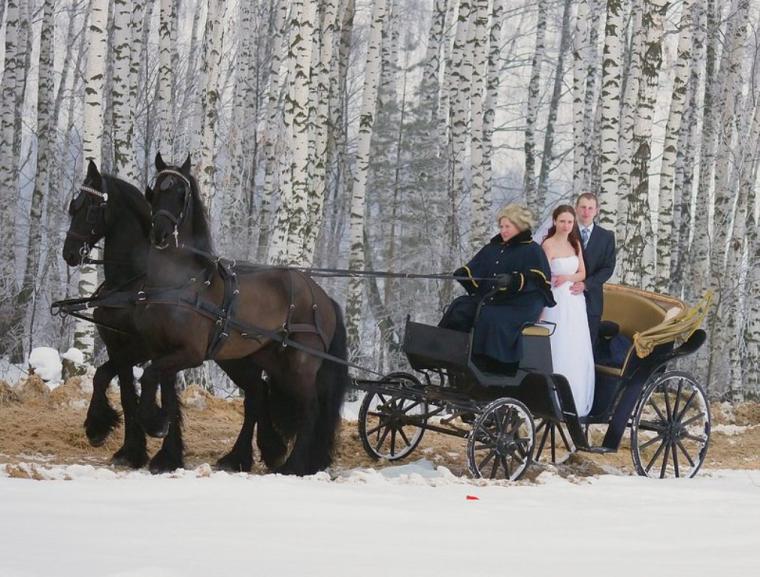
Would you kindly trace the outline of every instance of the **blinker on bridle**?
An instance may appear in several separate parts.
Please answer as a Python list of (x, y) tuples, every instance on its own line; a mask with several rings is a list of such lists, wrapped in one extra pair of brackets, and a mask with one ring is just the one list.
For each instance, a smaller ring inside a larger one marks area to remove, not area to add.
[[(79, 250), (82, 263), (90, 252), (95, 243), (90, 239), (98, 234), (94, 226), (98, 224), (96, 217), (90, 218), (90, 207), (88, 207), (88, 212), (86, 218), (86, 223), (94, 225), (90, 232), (90, 237), (71, 230), (67, 231), (66, 237), (75, 239), (83, 243)], [(108, 200), (108, 194), (86, 185), (79, 186), (80, 194), (83, 192), (101, 199), (96, 208), (102, 214)], [(84, 202), (76, 203), (76, 199), (72, 199), (72, 204), (77, 211)], [(103, 186), (106, 187), (106, 181), (103, 179)]]
[[(184, 219), (189, 205), (190, 195), (189, 193), (192, 189), (190, 181), (186, 176), (179, 171), (168, 168), (160, 171), (156, 176), (155, 180), (156, 184), (161, 176), (167, 174), (173, 175), (178, 177), (184, 182), (185, 186), (183, 190), (183, 206), (180, 212), (177, 216), (165, 209), (160, 209), (152, 214), (152, 219), (153, 227), (155, 227), (156, 220), (159, 216), (163, 216), (173, 223), (174, 229), (172, 234), (175, 242), (175, 247), (178, 247), (178, 230)], [(167, 192), (173, 184), (168, 180), (164, 180), (158, 188), (159, 191)], [(160, 250), (167, 247), (161, 247), (155, 246)]]

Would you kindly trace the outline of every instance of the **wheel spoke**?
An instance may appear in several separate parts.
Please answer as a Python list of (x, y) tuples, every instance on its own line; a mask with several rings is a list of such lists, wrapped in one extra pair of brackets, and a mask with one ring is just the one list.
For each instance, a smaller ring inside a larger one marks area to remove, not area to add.
[(683, 445), (680, 439), (676, 439), (676, 444), (679, 448), (688, 461), (691, 467), (693, 468), (695, 464), (685, 447)]
[(675, 443), (671, 443), (670, 448), (671, 446), (672, 459), (674, 468), (675, 476), (676, 478), (680, 477), (678, 461), (677, 454), (677, 448)]
[(669, 420), (663, 415), (661, 411), (657, 406), (651, 396), (650, 396), (648, 400), (648, 404), (654, 409), (661, 421), (666, 422)]
[(663, 439), (663, 435), (659, 433), (658, 432), (657, 436), (647, 441), (639, 446), (639, 450), (642, 450), (646, 448), (659, 440)]
[(386, 426), (383, 431), (381, 436), (378, 431), (378, 441), (376, 445), (375, 446), (375, 451), (379, 451), (387, 436), (391, 429), (391, 428)]
[(482, 469), (496, 454), (495, 448), (489, 451), (489, 452), (480, 462), (478, 465), (478, 469)]
[(638, 429), (644, 431), (651, 431), (660, 433), (664, 431), (665, 427), (664, 423), (646, 420), (640, 420), (639, 422)]
[(659, 446), (654, 455), (645, 468), (646, 473), (648, 474), (652, 466), (659, 456), (665, 446), (665, 442), (663, 441)]
[(536, 454), (536, 460), (538, 460), (543, 452), (545, 443), (549, 433), (550, 429), (547, 421), (544, 421), (545, 425), (545, 429), (538, 448)]
[(684, 428), (693, 422), (699, 419), (703, 418), (703, 415), (704, 414), (700, 413), (696, 415), (683, 422), (679, 423)]
[(706, 443), (706, 439), (705, 437), (697, 436), (687, 433), (682, 435), (683, 438), (685, 438), (698, 442), (702, 444)]
[(403, 407), (403, 402), (401, 408), (404, 413), (407, 413), (418, 406), (422, 404), (422, 401), (418, 400), (416, 400), (410, 405), (406, 407)]
[(686, 413), (694, 399), (697, 395), (698, 391), (695, 389), (687, 400), (683, 408), (680, 413), (675, 419), (675, 421), (680, 421)]
[(510, 479), (512, 474), (511, 472), (511, 468), (508, 460), (505, 455), (500, 455), (500, 460), (505, 471), (505, 478)]
[(382, 424), (382, 422), (375, 427), (366, 431), (366, 435), (368, 436), (376, 432), (385, 425)]
[(391, 443), (390, 454), (391, 456), (395, 455), (396, 451), (395, 452), (396, 440), (396, 429), (394, 428), (391, 432)]
[(565, 448), (568, 452), (572, 452), (573, 450), (570, 445), (570, 443), (561, 425), (557, 425), (557, 429), (559, 433), (565, 447)]
[(401, 436), (407, 447), (411, 446), (411, 443), (404, 431), (403, 428), (399, 428), (398, 431), (399, 435)]
[(668, 422), (672, 420), (673, 414), (671, 408), (669, 396), (668, 391), (668, 386), (662, 386), (665, 403), (666, 412), (667, 416), (667, 420)]
[(677, 388), (676, 397), (673, 408), (673, 415), (674, 419), (680, 413), (678, 409), (682, 390), (683, 386), (683, 379), (679, 379), (679, 383)]
[(660, 479), (664, 478), (667, 467), (668, 460), (669, 454), (669, 445), (666, 445), (666, 448), (664, 453), (663, 460), (660, 472)]
[(499, 460), (501, 457), (500, 455), (499, 458), (495, 458), (493, 461), (489, 478), (492, 479), (496, 478), (496, 475), (498, 471)]

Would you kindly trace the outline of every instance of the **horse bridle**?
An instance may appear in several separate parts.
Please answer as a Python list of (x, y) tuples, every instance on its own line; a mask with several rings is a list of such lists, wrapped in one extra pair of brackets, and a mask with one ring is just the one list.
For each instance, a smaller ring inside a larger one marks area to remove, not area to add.
[[(87, 207), (87, 213), (85, 219), (87, 223), (93, 225), (88, 236), (68, 229), (66, 239), (70, 238), (82, 242), (79, 252), (81, 258), (80, 262), (84, 263), (86, 258), (97, 241), (92, 239), (97, 239), (105, 234), (105, 210), (108, 202), (107, 183), (107, 179), (101, 179), (102, 187), (105, 189), (102, 192), (92, 187), (84, 185), (79, 186), (80, 193), (86, 193), (99, 199), (95, 204)], [(103, 231), (97, 231), (98, 224), (102, 227)], [(76, 199), (72, 199), (71, 204), (75, 204)], [(91, 217), (92, 212), (97, 214)]]
[[(184, 182), (183, 195), (183, 205), (179, 215), (176, 216), (166, 209), (160, 209), (152, 214), (152, 226), (154, 229), (157, 217), (163, 216), (173, 223), (174, 227), (173, 235), (175, 242), (175, 247), (179, 246), (178, 242), (179, 228), (183, 222), (188, 211), (192, 187), (189, 179), (183, 174), (176, 170), (167, 168), (162, 170), (156, 175), (155, 184), (157, 185), (159, 180), (162, 175), (169, 174), (179, 177)], [(154, 187), (155, 194), (168, 190), (170, 185), (164, 187), (162, 182), (162, 187)], [(166, 247), (156, 247), (160, 249)]]

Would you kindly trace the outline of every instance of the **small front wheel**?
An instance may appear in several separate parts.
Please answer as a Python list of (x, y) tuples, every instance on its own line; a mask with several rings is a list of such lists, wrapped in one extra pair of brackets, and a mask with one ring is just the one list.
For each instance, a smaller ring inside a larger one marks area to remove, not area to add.
[(656, 478), (693, 477), (698, 471), (705, 459), (709, 441), (711, 422), (707, 398), (700, 384), (688, 372), (672, 371), (661, 375), (644, 390), (633, 418), (631, 426), (631, 452), (634, 465), (639, 475)]
[[(370, 392), (365, 395), (360, 408), (358, 423), (359, 434), (364, 448), (368, 455), (374, 459), (386, 459), (392, 461), (404, 458), (412, 452), (420, 442), (424, 433), (428, 410), (425, 402), (398, 395)], [(387, 378), (404, 379), (416, 385), (416, 379), (405, 376), (393, 375)]]
[(474, 478), (481, 478), (517, 480), (522, 476), (532, 460), (532, 455), (535, 444), (535, 426), (531, 413), (523, 403), (511, 398), (501, 398), (487, 405), (475, 422), (468, 438), (467, 453), (469, 469)]

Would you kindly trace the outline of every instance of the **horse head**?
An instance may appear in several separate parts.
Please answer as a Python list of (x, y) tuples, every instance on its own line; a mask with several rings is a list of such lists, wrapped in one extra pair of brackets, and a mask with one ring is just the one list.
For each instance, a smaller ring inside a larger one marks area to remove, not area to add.
[(63, 258), (69, 266), (76, 266), (82, 263), (89, 254), (93, 246), (106, 234), (106, 209), (108, 201), (107, 179), (101, 175), (95, 163), (90, 161), (88, 167), (87, 174), (83, 183), (71, 201), (68, 208), (70, 219), (70, 224), (63, 247)]
[(146, 198), (151, 205), (152, 217), (151, 242), (156, 249), (163, 250), (171, 246), (178, 247), (185, 244), (211, 252), (211, 244), (208, 223), (205, 216), (205, 211), (198, 192), (197, 183), (191, 173), (190, 155), (181, 166), (172, 166), (166, 164), (158, 152), (154, 163), (157, 171), (154, 187), (146, 189)]

